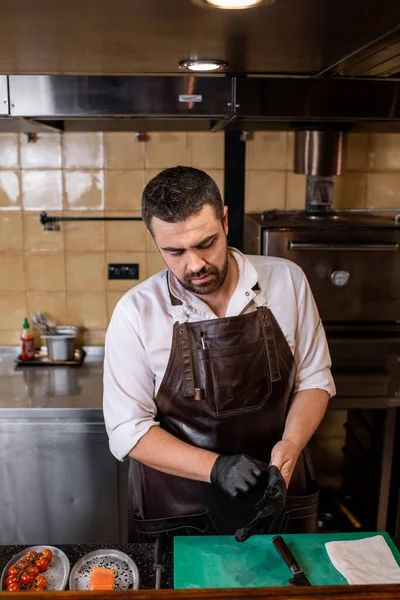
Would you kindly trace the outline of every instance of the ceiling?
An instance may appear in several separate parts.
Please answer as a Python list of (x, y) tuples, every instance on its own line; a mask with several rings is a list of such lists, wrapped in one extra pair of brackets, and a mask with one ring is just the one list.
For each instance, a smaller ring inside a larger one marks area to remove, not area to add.
[[(104, 74), (117, 75), (178, 73), (178, 61), (191, 57), (224, 59), (230, 62), (230, 72), (302, 75), (328, 73), (349, 74), (332, 66), (379, 38), (383, 39), (371, 48), (381, 50), (383, 58), (373, 64), (388, 60), (391, 67), (385, 75), (400, 73), (400, 50), (398, 34), (392, 31), (400, 22), (400, 1), (390, 0), (277, 0), (271, 5), (243, 11), (221, 11), (201, 8), (185, 0), (17, 0), (0, 0), (0, 74)], [(362, 57), (369, 56), (371, 52), (362, 51)]]

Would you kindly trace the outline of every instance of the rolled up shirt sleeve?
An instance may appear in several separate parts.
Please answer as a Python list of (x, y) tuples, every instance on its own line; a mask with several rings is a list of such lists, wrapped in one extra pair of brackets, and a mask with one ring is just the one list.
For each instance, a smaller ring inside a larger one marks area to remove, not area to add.
[(159, 425), (155, 420), (157, 411), (154, 399), (154, 376), (149, 364), (145, 349), (140, 338), (140, 323), (135, 306), (129, 304), (129, 298), (123, 298), (116, 306), (107, 331), (105, 347), (104, 374), (103, 409), (106, 428), (109, 439), (110, 450), (118, 460), (123, 461), (138, 442), (148, 431), (151, 427)]
[(296, 334), (295, 354), (294, 356), (297, 368), (295, 392), (317, 388), (326, 391), (331, 399), (336, 393), (334, 381), (331, 372), (331, 359), (325, 333), (310, 286), (302, 270), (299, 269), (301, 275), (296, 290), (298, 312)]

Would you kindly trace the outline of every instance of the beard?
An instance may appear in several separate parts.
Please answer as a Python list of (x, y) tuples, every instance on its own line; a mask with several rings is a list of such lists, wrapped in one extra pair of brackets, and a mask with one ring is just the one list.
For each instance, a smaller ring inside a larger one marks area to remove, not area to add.
[[(181, 285), (187, 290), (196, 295), (205, 295), (212, 294), (219, 290), (225, 281), (228, 272), (229, 256), (228, 249), (226, 249), (226, 255), (223, 267), (219, 270), (217, 267), (209, 266), (204, 267), (200, 272), (186, 274), (183, 280), (178, 279)], [(207, 275), (211, 276), (203, 283), (197, 284), (192, 283), (192, 280), (200, 278)]]

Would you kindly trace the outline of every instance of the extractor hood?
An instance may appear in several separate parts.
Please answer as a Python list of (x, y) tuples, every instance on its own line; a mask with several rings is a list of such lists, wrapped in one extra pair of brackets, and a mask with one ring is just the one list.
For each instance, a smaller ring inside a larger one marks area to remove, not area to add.
[[(189, 0), (72, 0), (66, 3), (43, 0), (33, 9), (31, 0), (13, 0), (1, 14), (0, 34), (0, 131), (39, 131), (45, 128), (66, 131), (109, 130), (218, 130), (234, 127), (246, 129), (294, 129), (310, 125), (362, 131), (400, 131), (400, 3), (392, 0), (366, 0), (362, 3), (348, 0), (277, 0), (243, 11), (211, 10)], [(191, 59), (216, 59), (228, 64), (218, 75), (196, 75), (182, 72), (178, 63)]]
[(377, 81), (373, 79), (245, 77), (241, 76), (204, 77), (192, 76), (13, 76), (0, 78), (0, 89), (4, 90), (3, 117), (0, 121), (0, 131), (39, 131), (48, 130), (73, 131), (114, 130), (153, 131), (174, 130), (215, 131), (236, 127), (248, 130), (267, 129), (285, 130), (302, 128), (368, 131), (400, 131), (400, 81), (394, 80)]

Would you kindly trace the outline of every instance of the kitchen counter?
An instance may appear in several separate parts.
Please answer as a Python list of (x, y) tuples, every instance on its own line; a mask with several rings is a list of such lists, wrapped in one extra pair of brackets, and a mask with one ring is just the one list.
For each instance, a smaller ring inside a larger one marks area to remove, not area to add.
[[(98, 544), (78, 545), (56, 545), (63, 550), (69, 559), (71, 569), (78, 559), (87, 553), (100, 548), (113, 548), (124, 552), (134, 560), (139, 570), (139, 579), (140, 589), (151, 589), (155, 587), (155, 573), (153, 569), (153, 558), (154, 544), (150, 543), (118, 545), (102, 545)], [(161, 588), (173, 588), (172, 547), (166, 553), (165, 569), (161, 579)], [(9, 560), (27, 546), (18, 546), (8, 545), (6, 546), (0, 546), (0, 574)]]
[(101, 411), (102, 404), (104, 347), (85, 347), (86, 356), (82, 366), (67, 367), (61, 366), (22, 366), (16, 365), (15, 360), (19, 353), (19, 349), (15, 347), (0, 347), (0, 409), (34, 409), (38, 408), (55, 409), (85, 409)]

